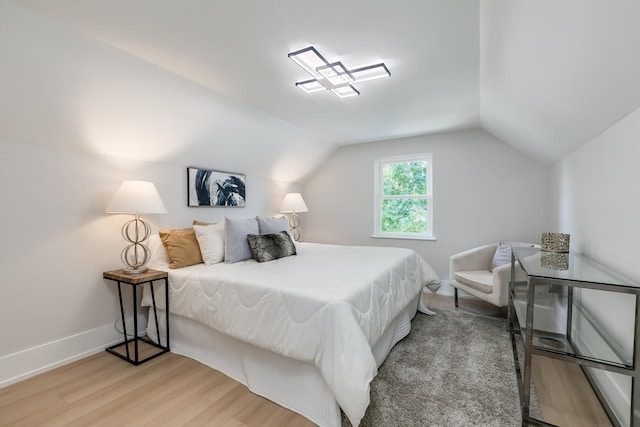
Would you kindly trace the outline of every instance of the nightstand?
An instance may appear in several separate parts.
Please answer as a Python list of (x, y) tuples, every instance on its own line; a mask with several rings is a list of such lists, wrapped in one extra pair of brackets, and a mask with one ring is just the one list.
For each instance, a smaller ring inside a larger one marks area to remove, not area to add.
[[(153, 270), (149, 269), (147, 272), (138, 274), (125, 274), (122, 269), (102, 273), (103, 278), (117, 282), (121, 314), (123, 329), (124, 341), (107, 348), (106, 351), (119, 357), (136, 366), (160, 355), (170, 351), (169, 330), (169, 302), (168, 273), (163, 271)], [(137, 314), (138, 310), (137, 303), (137, 293), (138, 287), (149, 283), (151, 291), (156, 329), (158, 332), (158, 344), (145, 337), (138, 337), (138, 327)], [(153, 282), (158, 280), (164, 281), (166, 307), (165, 305), (166, 318), (165, 341), (166, 345), (163, 346), (158, 325), (158, 321), (154, 288)], [(132, 339), (128, 337), (124, 313), (124, 309), (122, 291), (122, 284), (126, 284), (132, 286), (134, 330)], [(151, 346), (160, 350), (140, 360), (139, 344), (141, 341), (146, 346)], [(124, 346), (124, 354), (115, 350), (116, 348)], [(133, 344), (133, 352), (130, 348), (130, 344)]]

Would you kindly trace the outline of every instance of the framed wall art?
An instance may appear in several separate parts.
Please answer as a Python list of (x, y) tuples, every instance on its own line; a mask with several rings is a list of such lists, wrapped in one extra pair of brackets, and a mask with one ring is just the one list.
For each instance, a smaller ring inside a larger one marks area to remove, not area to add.
[(246, 196), (245, 189), (246, 179), (245, 175), (199, 168), (193, 167), (187, 167), (188, 203), (188, 207), (246, 207)]

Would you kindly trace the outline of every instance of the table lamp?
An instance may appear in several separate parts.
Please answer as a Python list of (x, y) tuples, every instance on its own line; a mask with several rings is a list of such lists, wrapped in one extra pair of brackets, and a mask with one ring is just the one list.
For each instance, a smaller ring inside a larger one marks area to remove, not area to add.
[(299, 241), (300, 237), (300, 233), (299, 229), (300, 221), (297, 213), (308, 212), (308, 209), (300, 193), (287, 193), (283, 200), (280, 211), (282, 213), (291, 213), (289, 220), (290, 228), (295, 240)]
[(122, 235), (125, 240), (131, 243), (124, 248), (121, 254), (122, 262), (129, 267), (122, 270), (127, 274), (136, 274), (143, 273), (148, 270), (145, 266), (149, 259), (150, 253), (149, 249), (144, 243), (149, 236), (151, 231), (149, 224), (140, 218), (139, 214), (163, 214), (168, 213), (154, 184), (146, 181), (128, 181), (123, 182), (106, 208), (106, 213), (125, 214), (134, 214), (135, 218), (125, 223), (122, 228)]

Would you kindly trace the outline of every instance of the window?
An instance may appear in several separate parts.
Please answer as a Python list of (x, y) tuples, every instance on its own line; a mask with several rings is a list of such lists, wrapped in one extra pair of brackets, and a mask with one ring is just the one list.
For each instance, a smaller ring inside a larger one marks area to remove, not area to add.
[(413, 155), (384, 158), (375, 160), (375, 211), (374, 218), (375, 224), (374, 237), (405, 238), (433, 239), (432, 164), (432, 154), (417, 154)]

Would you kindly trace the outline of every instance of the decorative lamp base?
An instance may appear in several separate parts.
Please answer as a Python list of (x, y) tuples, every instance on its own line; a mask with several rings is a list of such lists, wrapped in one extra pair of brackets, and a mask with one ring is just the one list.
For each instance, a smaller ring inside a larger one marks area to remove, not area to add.
[(300, 223), (299, 218), (295, 211), (294, 211), (289, 218), (289, 225), (293, 236), (295, 241), (299, 241), (300, 239), (300, 234), (299, 227)]
[(125, 240), (131, 243), (122, 250), (121, 257), (121, 261), (129, 267), (124, 269), (124, 274), (138, 274), (146, 272), (148, 269), (145, 265), (148, 261), (150, 257), (150, 250), (144, 243), (149, 236), (151, 231), (149, 224), (139, 218), (139, 214), (136, 213), (135, 218), (125, 223), (122, 229), (122, 235)]

